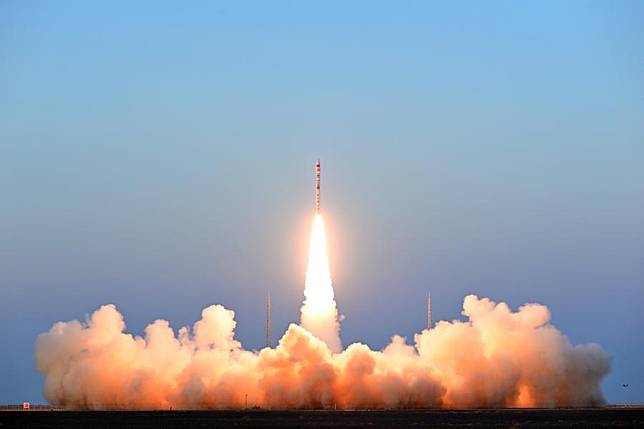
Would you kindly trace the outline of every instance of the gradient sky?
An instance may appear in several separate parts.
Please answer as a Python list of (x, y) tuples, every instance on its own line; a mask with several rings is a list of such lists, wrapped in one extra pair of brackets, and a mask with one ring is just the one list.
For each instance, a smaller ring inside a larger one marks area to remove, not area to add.
[(434, 319), (459, 319), (463, 297), (470, 292), (507, 302), (514, 308), (529, 301), (548, 304), (555, 324), (575, 343), (599, 342), (613, 357), (613, 369), (603, 385), (609, 402), (644, 402), (644, 2), (635, 1), (465, 2), (164, 2), (4, 1), (0, 3), (0, 335), (0, 403), (42, 402), (42, 379), (34, 370), (33, 352), (36, 336), (57, 321), (83, 318), (103, 303), (116, 303), (134, 334), (158, 317), (168, 319), (175, 328), (195, 322), (206, 304), (221, 303), (236, 311), (239, 338), (247, 349), (264, 345), (264, 294), (272, 292), (274, 333), (298, 321), (313, 206), (313, 163), (322, 158), (322, 203), (328, 228), (333, 272), (344, 342), (363, 341), (379, 349), (397, 332), (410, 338), (424, 327), (426, 294), (431, 289)]

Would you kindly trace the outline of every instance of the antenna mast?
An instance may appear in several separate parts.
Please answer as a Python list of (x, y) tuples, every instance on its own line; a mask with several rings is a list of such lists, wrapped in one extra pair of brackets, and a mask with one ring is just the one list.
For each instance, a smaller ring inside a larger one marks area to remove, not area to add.
[(427, 312), (427, 329), (431, 329), (432, 325), (431, 308), (431, 294), (432, 293), (428, 292)]
[(271, 302), (270, 291), (267, 295), (266, 318), (266, 328), (265, 347), (272, 347), (272, 332), (271, 309)]

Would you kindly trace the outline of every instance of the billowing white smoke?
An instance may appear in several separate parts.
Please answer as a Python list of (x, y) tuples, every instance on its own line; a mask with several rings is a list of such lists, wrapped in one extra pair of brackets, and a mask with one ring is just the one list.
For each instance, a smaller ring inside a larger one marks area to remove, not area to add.
[(51, 404), (80, 409), (192, 409), (237, 408), (258, 406), (265, 408), (340, 408), (497, 407), (540, 407), (597, 405), (603, 403), (600, 382), (609, 369), (609, 358), (598, 345), (573, 346), (549, 321), (551, 315), (545, 306), (529, 303), (513, 313), (507, 305), (470, 295), (465, 298), (463, 309), (467, 321), (439, 322), (433, 329), (417, 334), (413, 346), (397, 335), (383, 351), (374, 351), (364, 344), (352, 344), (340, 353), (333, 353), (326, 344), (301, 326), (291, 324), (275, 349), (266, 348), (258, 352), (244, 350), (234, 338), (234, 313), (217, 304), (204, 309), (200, 320), (191, 329), (181, 328), (176, 335), (166, 320), (158, 320), (147, 327), (143, 338), (124, 333), (125, 325), (122, 316), (112, 304), (96, 310), (87, 323), (60, 322), (38, 337), (36, 348), (37, 370), (45, 375), (45, 397)]
[(339, 352), (342, 348), (339, 333), (338, 313), (333, 290), (328, 258), (325, 229), (322, 217), (319, 213), (315, 215), (311, 238), (304, 293), (305, 298), (301, 311), (301, 326), (325, 342), (333, 352)]

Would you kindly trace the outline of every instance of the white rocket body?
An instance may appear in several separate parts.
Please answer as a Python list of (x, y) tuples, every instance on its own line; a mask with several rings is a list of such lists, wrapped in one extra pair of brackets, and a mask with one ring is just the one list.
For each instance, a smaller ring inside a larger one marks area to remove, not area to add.
[(320, 175), (321, 177), (320, 168), (320, 163), (319, 159), (316, 163), (316, 213), (320, 213)]

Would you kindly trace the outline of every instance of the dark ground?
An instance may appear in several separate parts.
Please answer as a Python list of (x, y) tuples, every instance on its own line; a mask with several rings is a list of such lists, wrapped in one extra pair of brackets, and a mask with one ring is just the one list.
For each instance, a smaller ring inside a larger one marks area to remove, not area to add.
[(61, 427), (98, 429), (123, 427), (136, 428), (309, 428), (317, 427), (326, 428), (400, 428), (404, 427), (427, 428), (571, 428), (601, 428), (608, 427), (631, 428), (644, 428), (644, 408), (596, 408), (592, 409), (564, 409), (544, 410), (522, 409), (482, 410), (433, 410), (411, 411), (204, 411), (92, 412), (52, 411), (31, 410), (27, 411), (0, 411), (0, 428), (48, 428)]

